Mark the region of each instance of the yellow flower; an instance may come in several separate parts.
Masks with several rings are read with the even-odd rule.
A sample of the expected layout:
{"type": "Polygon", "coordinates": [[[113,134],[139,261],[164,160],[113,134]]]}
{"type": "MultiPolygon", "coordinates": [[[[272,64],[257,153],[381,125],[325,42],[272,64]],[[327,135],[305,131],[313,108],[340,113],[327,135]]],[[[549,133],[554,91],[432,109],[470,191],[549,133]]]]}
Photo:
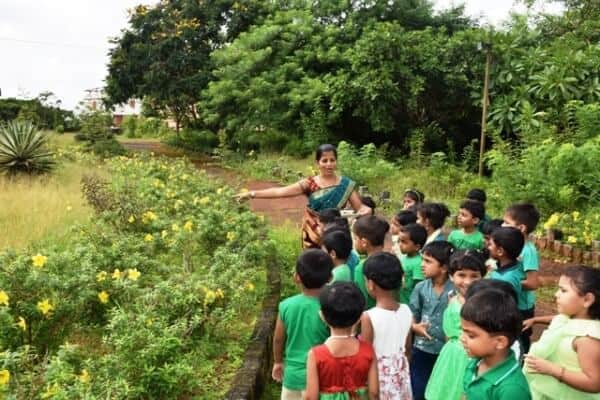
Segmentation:
{"type": "Polygon", "coordinates": [[[227,232],[227,235],[226,236],[228,241],[231,241],[235,240],[236,236],[237,235],[233,232],[227,232]]]}
{"type": "Polygon", "coordinates": [[[32,256],[32,262],[34,267],[43,268],[47,261],[47,256],[44,256],[40,254],[36,254],[38,255],[32,256]]]}
{"type": "Polygon", "coordinates": [[[217,190],[217,194],[219,195],[223,193],[223,188],[218,188],[217,190]]]}
{"type": "Polygon", "coordinates": [[[175,232],[179,231],[180,229],[178,225],[179,224],[174,223],[173,225],[172,223],[171,229],[175,232]]]}
{"type": "Polygon", "coordinates": [[[47,315],[54,310],[54,306],[50,303],[48,299],[44,299],[43,301],[37,303],[37,308],[43,315],[47,315]]]}
{"type": "Polygon", "coordinates": [[[189,176],[186,174],[184,174],[180,176],[180,179],[185,181],[187,180],[189,176]]]}
{"type": "Polygon", "coordinates": [[[100,271],[96,276],[96,278],[97,282],[101,282],[105,280],[106,280],[107,276],[107,272],[105,271],[100,271]]]}
{"type": "Polygon", "coordinates": [[[579,219],[580,213],[577,211],[573,211],[572,213],[573,221],[577,221],[579,219]]]}
{"type": "Polygon", "coordinates": [[[250,190],[247,188],[242,188],[240,192],[242,193],[246,193],[250,190]]]}
{"type": "Polygon", "coordinates": [[[134,223],[135,222],[135,218],[132,214],[128,219],[129,224],[130,223],[134,223]]]}
{"type": "Polygon", "coordinates": [[[164,238],[168,235],[168,233],[166,230],[162,230],[161,234],[161,238],[165,239],[164,238]]]}
{"type": "Polygon", "coordinates": [[[184,230],[188,232],[192,232],[193,225],[192,221],[187,221],[184,226],[184,230]]]}
{"type": "Polygon", "coordinates": [[[112,278],[116,280],[121,278],[122,274],[120,270],[118,268],[114,270],[112,274],[112,278]]]}
{"type": "Polygon", "coordinates": [[[87,369],[83,369],[80,375],[78,375],[78,378],[80,382],[85,384],[89,383],[90,379],[89,373],[88,373],[87,369]]]}
{"type": "Polygon", "coordinates": [[[252,282],[246,282],[244,286],[248,291],[254,291],[255,287],[252,282]]]}
{"type": "Polygon", "coordinates": [[[258,218],[260,222],[264,222],[265,218],[264,220],[264,215],[259,215],[258,218]]]}
{"type": "Polygon", "coordinates": [[[105,291],[104,290],[98,293],[98,295],[99,301],[103,304],[104,304],[108,303],[109,299],[109,294],[105,291]]]}
{"type": "Polygon", "coordinates": [[[186,203],[182,200],[179,199],[175,201],[174,207],[176,210],[182,207],[182,206],[186,203]]]}
{"type": "Polygon", "coordinates": [[[18,327],[24,331],[26,330],[27,326],[25,319],[23,317],[19,316],[18,318],[18,322],[16,323],[18,327]]]}
{"type": "Polygon", "coordinates": [[[568,235],[567,242],[573,244],[577,243],[577,238],[575,236],[571,235],[569,237],[568,235]]]}
{"type": "Polygon", "coordinates": [[[9,370],[5,369],[1,370],[0,371],[0,386],[5,386],[9,383],[10,379],[10,374],[9,370]]]}
{"type": "Polygon", "coordinates": [[[128,272],[128,278],[133,281],[135,281],[140,277],[141,273],[135,268],[133,269],[129,269],[128,272]]]}
{"type": "Polygon", "coordinates": [[[148,223],[153,221],[157,219],[157,215],[151,211],[146,211],[142,216],[142,222],[144,223],[148,223]]]}
{"type": "Polygon", "coordinates": [[[199,199],[199,204],[204,205],[208,204],[210,200],[211,199],[207,196],[203,197],[199,199]]]}
{"type": "Polygon", "coordinates": [[[0,305],[3,305],[8,306],[9,304],[9,297],[5,291],[4,290],[0,290],[0,305]]]}
{"type": "Polygon", "coordinates": [[[153,241],[154,239],[152,235],[150,234],[146,234],[144,238],[144,241],[149,242],[153,241]]]}
{"type": "Polygon", "coordinates": [[[146,321],[146,326],[148,326],[148,327],[153,325],[153,320],[152,318],[148,318],[146,321]]]}
{"type": "Polygon", "coordinates": [[[48,387],[45,392],[41,394],[41,398],[43,399],[47,399],[52,397],[57,394],[60,389],[59,385],[56,383],[54,383],[54,384],[48,387]]]}
{"type": "Polygon", "coordinates": [[[220,289],[217,289],[215,293],[217,298],[222,298],[220,299],[224,298],[224,294],[223,290],[219,288],[220,289]]]}
{"type": "Polygon", "coordinates": [[[216,292],[215,292],[211,290],[207,290],[204,301],[204,306],[211,304],[216,300],[216,292]]]}
{"type": "Polygon", "coordinates": [[[548,230],[555,226],[559,221],[560,215],[557,213],[553,213],[550,217],[544,224],[544,229],[548,230]]]}

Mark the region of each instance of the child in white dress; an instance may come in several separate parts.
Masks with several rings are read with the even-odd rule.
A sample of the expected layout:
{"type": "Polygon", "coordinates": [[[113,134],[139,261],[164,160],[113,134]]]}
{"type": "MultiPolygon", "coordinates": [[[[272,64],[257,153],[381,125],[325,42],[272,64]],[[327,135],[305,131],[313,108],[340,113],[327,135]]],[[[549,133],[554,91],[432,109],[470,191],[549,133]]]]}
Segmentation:
{"type": "Polygon", "coordinates": [[[409,365],[405,350],[410,348],[410,334],[412,319],[412,314],[408,306],[397,301],[398,294],[402,281],[402,269],[398,258],[391,254],[382,252],[370,256],[365,263],[364,268],[367,289],[370,296],[376,299],[376,306],[363,313],[361,320],[361,335],[363,340],[373,343],[377,359],[378,368],[380,400],[412,400],[412,395],[410,382],[409,365]]]}

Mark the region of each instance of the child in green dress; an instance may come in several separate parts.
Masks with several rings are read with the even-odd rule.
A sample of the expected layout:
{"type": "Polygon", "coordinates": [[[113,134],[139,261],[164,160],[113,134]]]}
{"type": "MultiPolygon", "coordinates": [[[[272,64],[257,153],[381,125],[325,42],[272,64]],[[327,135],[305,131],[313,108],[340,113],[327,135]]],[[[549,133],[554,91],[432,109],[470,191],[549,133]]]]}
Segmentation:
{"type": "Polygon", "coordinates": [[[463,392],[463,374],[469,359],[459,339],[461,333],[460,324],[460,310],[464,303],[467,290],[472,283],[484,278],[486,271],[484,255],[477,250],[459,250],[454,253],[450,259],[449,272],[450,278],[454,284],[456,291],[451,298],[443,316],[443,329],[448,340],[442,349],[434,367],[426,388],[425,399],[430,400],[459,400],[463,392]]]}
{"type": "MultiPolygon", "coordinates": [[[[558,289],[555,295],[559,315],[553,318],[548,328],[542,335],[539,341],[532,345],[529,353],[526,357],[524,370],[534,400],[565,399],[573,400],[600,399],[600,270],[596,268],[580,266],[566,268],[559,280],[558,289]]],[[[528,325],[537,320],[534,316],[528,325]]]]}

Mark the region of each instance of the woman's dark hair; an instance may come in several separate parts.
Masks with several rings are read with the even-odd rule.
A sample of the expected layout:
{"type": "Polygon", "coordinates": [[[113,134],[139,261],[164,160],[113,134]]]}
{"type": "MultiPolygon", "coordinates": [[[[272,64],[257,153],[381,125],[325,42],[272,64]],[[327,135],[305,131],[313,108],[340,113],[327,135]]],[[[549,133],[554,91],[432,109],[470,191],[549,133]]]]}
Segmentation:
{"type": "Polygon", "coordinates": [[[470,190],[469,191],[466,196],[467,199],[472,200],[478,201],[482,203],[485,203],[487,199],[486,192],[482,189],[475,188],[470,190]]]}
{"type": "Polygon", "coordinates": [[[561,274],[571,279],[579,294],[583,296],[588,293],[594,294],[595,300],[588,312],[591,318],[596,319],[600,319],[600,269],[582,265],[567,267],[561,274]]]}
{"type": "Polygon", "coordinates": [[[429,222],[434,229],[438,229],[443,226],[447,217],[450,216],[450,212],[446,205],[442,203],[423,203],[418,206],[417,211],[425,219],[429,220],[429,222]]]}
{"type": "Polygon", "coordinates": [[[322,240],[322,244],[328,252],[335,251],[337,259],[345,260],[348,258],[353,247],[352,239],[349,231],[347,232],[339,230],[335,230],[333,231],[329,231],[324,235],[322,240]]]}
{"type": "Polygon", "coordinates": [[[470,285],[465,294],[465,300],[480,292],[484,290],[494,289],[502,292],[513,299],[516,303],[518,300],[517,293],[511,284],[505,281],[494,279],[483,279],[474,282],[470,285]]]}
{"type": "Polygon", "coordinates": [[[364,264],[364,268],[363,273],[366,278],[373,281],[376,285],[385,290],[395,290],[401,287],[402,281],[403,271],[399,260],[396,256],[386,252],[378,252],[368,257],[364,264]]]}
{"type": "Polygon", "coordinates": [[[408,197],[412,199],[415,203],[419,204],[424,202],[425,196],[422,192],[416,189],[408,189],[404,191],[403,197],[408,197]]]}
{"type": "Polygon", "coordinates": [[[389,225],[387,221],[379,217],[371,215],[365,215],[365,216],[358,217],[353,226],[353,232],[359,237],[367,239],[372,246],[381,246],[384,244],[385,236],[389,229],[389,225]]]}
{"type": "Polygon", "coordinates": [[[416,223],[417,217],[416,213],[414,211],[410,210],[400,210],[394,217],[395,220],[399,225],[404,226],[409,224],[416,223]]]}
{"type": "Polygon", "coordinates": [[[498,335],[507,336],[510,345],[520,336],[522,328],[522,318],[515,300],[504,292],[496,289],[487,289],[481,291],[466,299],[465,303],[461,310],[461,318],[474,324],[488,333],[492,335],[498,335]]]}
{"type": "Polygon", "coordinates": [[[327,208],[329,209],[325,209],[318,213],[318,217],[319,221],[323,224],[327,224],[332,222],[337,218],[341,217],[341,214],[339,210],[335,208],[327,208]]]}
{"type": "Polygon", "coordinates": [[[427,244],[425,246],[422,250],[422,254],[425,254],[433,258],[437,261],[442,265],[448,267],[449,265],[450,258],[454,251],[454,246],[450,243],[446,241],[441,240],[439,241],[434,241],[427,244]]]}
{"type": "Polygon", "coordinates": [[[323,154],[324,153],[329,152],[333,152],[336,159],[337,159],[337,150],[335,146],[331,144],[322,144],[316,148],[315,158],[318,162],[320,160],[323,154]]]}
{"type": "Polygon", "coordinates": [[[467,270],[476,271],[480,273],[483,278],[487,271],[485,264],[485,258],[483,252],[476,250],[457,250],[450,256],[449,270],[448,268],[449,276],[460,270],[467,270]]]}
{"type": "Polygon", "coordinates": [[[517,259],[522,251],[525,243],[523,235],[519,229],[512,227],[499,227],[492,232],[491,237],[497,247],[501,247],[506,252],[508,257],[513,260],[517,259]]]}
{"type": "Polygon", "coordinates": [[[323,287],[331,278],[331,272],[334,266],[331,257],[325,251],[318,249],[306,249],[299,256],[296,263],[296,272],[298,275],[303,286],[308,289],[317,289],[323,287]]]}
{"type": "Polygon", "coordinates": [[[335,328],[345,328],[350,327],[356,323],[361,316],[365,306],[365,299],[358,287],[353,282],[336,281],[330,285],[324,286],[320,293],[319,299],[323,316],[328,325],[335,328]]]}

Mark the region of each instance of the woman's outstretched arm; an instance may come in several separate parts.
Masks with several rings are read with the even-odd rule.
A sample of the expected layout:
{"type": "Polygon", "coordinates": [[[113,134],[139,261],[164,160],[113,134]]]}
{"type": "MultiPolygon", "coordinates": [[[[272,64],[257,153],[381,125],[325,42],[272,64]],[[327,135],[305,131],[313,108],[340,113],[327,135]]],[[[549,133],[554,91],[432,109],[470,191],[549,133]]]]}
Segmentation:
{"type": "Polygon", "coordinates": [[[237,194],[233,196],[241,200],[251,198],[276,198],[291,197],[299,195],[304,193],[303,184],[304,186],[304,181],[300,181],[283,187],[274,187],[265,189],[249,191],[237,194]]]}

